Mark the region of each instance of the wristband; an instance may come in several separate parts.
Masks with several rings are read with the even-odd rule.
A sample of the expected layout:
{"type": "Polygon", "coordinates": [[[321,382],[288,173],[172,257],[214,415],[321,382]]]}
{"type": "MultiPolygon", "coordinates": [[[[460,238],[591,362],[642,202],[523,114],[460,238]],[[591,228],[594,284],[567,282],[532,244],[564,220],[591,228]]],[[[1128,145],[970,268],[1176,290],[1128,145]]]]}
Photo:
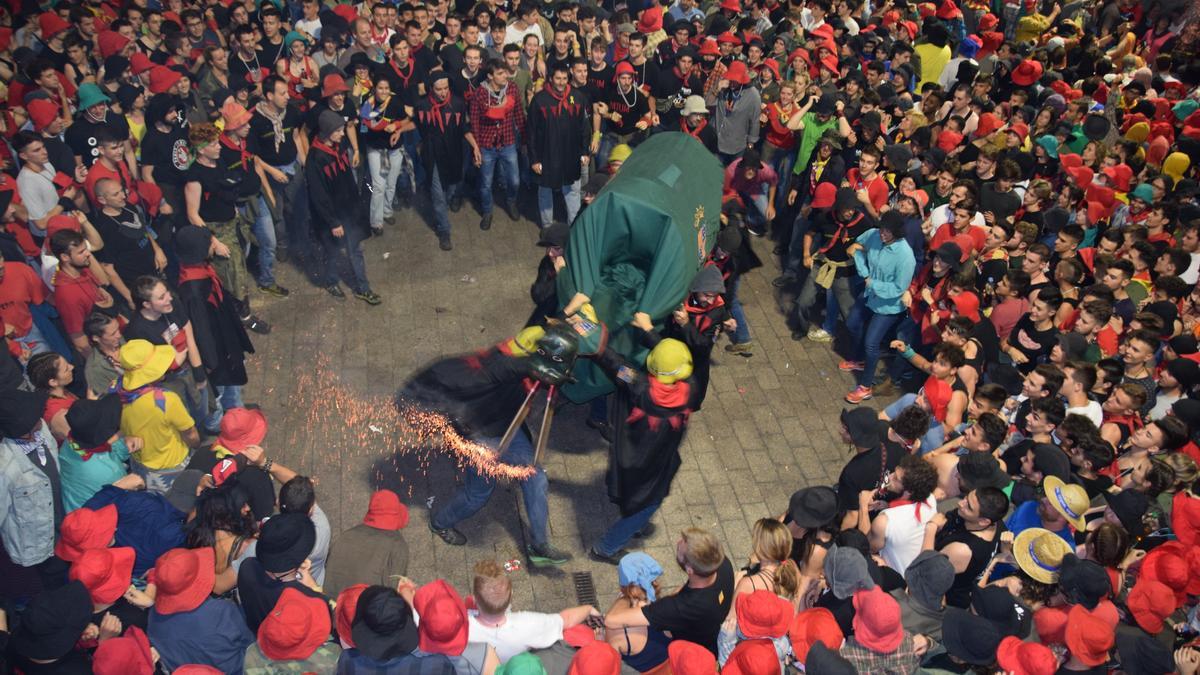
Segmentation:
{"type": "Polygon", "coordinates": [[[916,354],[914,350],[913,350],[911,346],[907,346],[902,353],[903,358],[910,361],[914,358],[916,354]]]}
{"type": "Polygon", "coordinates": [[[193,379],[197,384],[205,383],[207,379],[203,365],[199,366],[191,366],[191,371],[193,379]]]}
{"type": "Polygon", "coordinates": [[[262,466],[262,470],[270,475],[271,470],[273,467],[273,459],[267,458],[262,466]]]}

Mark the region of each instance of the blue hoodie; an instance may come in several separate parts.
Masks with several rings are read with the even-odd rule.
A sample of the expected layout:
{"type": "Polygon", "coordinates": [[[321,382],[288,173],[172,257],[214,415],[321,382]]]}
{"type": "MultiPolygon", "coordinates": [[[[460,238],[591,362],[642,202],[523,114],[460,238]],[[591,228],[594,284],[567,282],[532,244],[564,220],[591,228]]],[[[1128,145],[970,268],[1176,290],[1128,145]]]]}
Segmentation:
{"type": "Polygon", "coordinates": [[[855,241],[863,247],[853,254],[858,275],[868,281],[863,295],[866,305],[873,313],[894,315],[904,312],[905,308],[900,300],[912,281],[916,268],[914,255],[906,239],[900,238],[885,246],[880,237],[879,228],[874,228],[860,235],[855,241]]]}

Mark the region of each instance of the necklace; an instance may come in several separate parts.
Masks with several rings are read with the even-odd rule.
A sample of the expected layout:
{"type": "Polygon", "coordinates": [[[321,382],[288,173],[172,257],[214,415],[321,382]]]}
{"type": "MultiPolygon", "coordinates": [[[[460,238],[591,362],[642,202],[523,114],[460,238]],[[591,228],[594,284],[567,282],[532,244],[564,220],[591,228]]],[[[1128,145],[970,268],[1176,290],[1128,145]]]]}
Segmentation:
{"type": "Polygon", "coordinates": [[[628,108],[632,110],[637,101],[637,87],[630,87],[630,93],[632,93],[632,101],[626,97],[625,93],[621,91],[620,87],[618,87],[617,91],[622,100],[628,108]]]}

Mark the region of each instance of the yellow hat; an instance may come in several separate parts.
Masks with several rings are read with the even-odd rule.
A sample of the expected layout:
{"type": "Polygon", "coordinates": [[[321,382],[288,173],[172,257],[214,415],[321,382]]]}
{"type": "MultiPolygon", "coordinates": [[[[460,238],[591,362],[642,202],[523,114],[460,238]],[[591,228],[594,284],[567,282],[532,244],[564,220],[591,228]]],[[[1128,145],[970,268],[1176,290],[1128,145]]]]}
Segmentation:
{"type": "Polygon", "coordinates": [[[1012,553],[1021,570],[1037,581],[1046,584],[1056,583],[1059,578],[1060,566],[1065,555],[1072,552],[1070,545],[1058,535],[1046,529],[1034,527],[1023,530],[1016,537],[1013,543],[1012,553]]]}
{"type": "Polygon", "coordinates": [[[689,349],[683,342],[672,338],[667,338],[662,340],[652,349],[647,358],[646,365],[648,372],[664,384],[672,384],[678,381],[686,379],[693,373],[693,360],[689,349]]]}
{"type": "Polygon", "coordinates": [[[623,162],[632,154],[632,150],[629,145],[622,143],[613,147],[608,158],[608,163],[617,162],[623,162]]]}
{"type": "Polygon", "coordinates": [[[1125,133],[1125,138],[1139,143],[1144,142],[1149,135],[1150,131],[1150,127],[1148,123],[1144,122],[1139,122],[1132,125],[1125,133]]]}
{"type": "Polygon", "coordinates": [[[1046,476],[1042,485],[1047,499],[1052,507],[1062,515],[1072,526],[1081,531],[1086,529],[1086,522],[1084,516],[1090,505],[1090,500],[1087,495],[1085,488],[1076,484],[1068,484],[1056,476],[1046,476]]]}
{"type": "Polygon", "coordinates": [[[541,326],[535,325],[524,328],[514,337],[510,341],[510,345],[513,355],[518,356],[526,356],[533,353],[537,348],[537,343],[544,335],[546,330],[541,326]]]}
{"type": "Polygon", "coordinates": [[[121,365],[124,371],[123,382],[125,388],[131,390],[159,380],[166,374],[176,357],[176,350],[170,345],[155,346],[147,340],[135,339],[128,342],[121,347],[119,354],[121,365]]]}
{"type": "Polygon", "coordinates": [[[1162,166],[1163,173],[1169,176],[1176,182],[1180,181],[1190,165],[1190,158],[1185,153],[1179,152],[1173,152],[1166,157],[1162,166]]]}

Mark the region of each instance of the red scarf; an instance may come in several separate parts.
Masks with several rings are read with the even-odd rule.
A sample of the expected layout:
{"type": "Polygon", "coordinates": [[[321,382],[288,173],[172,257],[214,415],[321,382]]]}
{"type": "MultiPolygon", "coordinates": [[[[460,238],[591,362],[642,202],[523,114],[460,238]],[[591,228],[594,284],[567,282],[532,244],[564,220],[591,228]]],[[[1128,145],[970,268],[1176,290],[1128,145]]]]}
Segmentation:
{"type": "Polygon", "coordinates": [[[699,133],[707,126],[708,122],[707,118],[703,118],[698,126],[693,131],[688,125],[685,118],[681,118],[680,121],[681,131],[699,140],[699,133]]]}
{"type": "Polygon", "coordinates": [[[211,280],[210,293],[207,301],[216,308],[223,300],[223,293],[219,279],[212,265],[207,262],[193,265],[180,265],[178,281],[180,285],[186,282],[207,279],[211,280]]]}
{"type": "Polygon", "coordinates": [[[92,448],[84,448],[72,437],[68,434],[70,440],[81,454],[81,459],[85,462],[90,460],[93,455],[100,453],[106,453],[110,452],[112,448],[108,441],[103,444],[92,448]]]}
{"type": "Polygon", "coordinates": [[[394,61],[389,60],[389,65],[393,71],[402,81],[402,88],[407,88],[414,72],[414,63],[411,59],[408,63],[408,67],[407,74],[403,73],[397,66],[394,61]]]}
{"type": "Polygon", "coordinates": [[[550,94],[557,102],[552,111],[559,115],[574,112],[578,106],[572,103],[568,103],[568,99],[572,91],[571,86],[567,84],[562,93],[558,93],[549,82],[544,85],[544,90],[550,94]]]}
{"type": "Polygon", "coordinates": [[[451,100],[451,96],[448,95],[445,100],[439,103],[434,95],[430,93],[429,98],[431,106],[429,113],[431,122],[437,126],[440,131],[445,132],[445,121],[442,115],[442,110],[451,100]]]}
{"type": "Polygon", "coordinates": [[[312,142],[311,147],[327,154],[335,158],[335,163],[339,171],[344,171],[349,165],[349,158],[345,153],[327,145],[319,139],[312,142]]]}
{"type": "Polygon", "coordinates": [[[664,384],[658,378],[651,376],[648,378],[650,399],[657,405],[664,408],[681,408],[687,404],[691,387],[687,381],[681,380],[671,384],[664,384]]]}
{"type": "Polygon", "coordinates": [[[240,158],[240,165],[243,170],[249,172],[250,170],[250,160],[252,156],[246,149],[246,144],[244,139],[236,143],[226,134],[222,133],[219,137],[220,144],[227,148],[238,151],[240,158]]]}
{"type": "Polygon", "coordinates": [[[711,327],[714,322],[709,313],[725,305],[723,297],[719,295],[714,301],[706,306],[700,306],[689,300],[685,305],[687,313],[694,322],[698,331],[703,334],[711,327]]]}

